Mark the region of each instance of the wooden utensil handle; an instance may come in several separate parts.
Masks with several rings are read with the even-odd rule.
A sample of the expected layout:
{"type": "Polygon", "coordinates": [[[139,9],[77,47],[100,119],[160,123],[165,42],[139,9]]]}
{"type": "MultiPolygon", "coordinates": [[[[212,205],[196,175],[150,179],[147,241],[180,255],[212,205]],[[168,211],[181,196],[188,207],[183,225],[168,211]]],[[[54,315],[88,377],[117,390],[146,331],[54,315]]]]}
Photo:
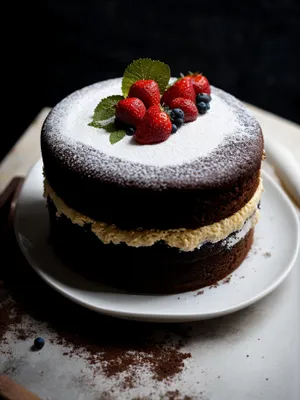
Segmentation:
{"type": "Polygon", "coordinates": [[[0,399],[7,400],[41,400],[41,399],[31,392],[8,377],[3,375],[4,376],[0,376],[0,399]]]}

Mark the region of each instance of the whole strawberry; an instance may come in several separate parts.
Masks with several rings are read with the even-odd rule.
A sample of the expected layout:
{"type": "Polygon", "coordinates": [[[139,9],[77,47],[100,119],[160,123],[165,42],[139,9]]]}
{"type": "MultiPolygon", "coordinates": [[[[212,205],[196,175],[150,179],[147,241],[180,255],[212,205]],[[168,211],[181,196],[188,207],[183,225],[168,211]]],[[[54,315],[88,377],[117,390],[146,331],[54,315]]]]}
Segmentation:
{"type": "Polygon", "coordinates": [[[194,88],[196,94],[203,93],[211,94],[211,90],[209,82],[205,76],[201,74],[197,73],[194,74],[188,75],[187,78],[191,80],[193,84],[193,88],[194,88]]]}
{"type": "Polygon", "coordinates": [[[190,122],[196,120],[198,116],[198,111],[196,106],[194,102],[191,100],[183,98],[177,98],[171,101],[170,108],[173,109],[181,109],[184,113],[184,122],[190,122]]]}
{"type": "Polygon", "coordinates": [[[137,127],[135,134],[135,138],[138,143],[143,144],[150,144],[159,143],[164,141],[168,139],[171,133],[172,129],[172,124],[168,114],[161,110],[160,105],[154,105],[147,110],[143,120],[137,127]]]}
{"type": "Polygon", "coordinates": [[[188,99],[194,102],[195,102],[195,95],[196,97],[195,91],[193,87],[193,83],[190,78],[185,77],[178,80],[164,92],[163,97],[162,95],[161,103],[167,106],[170,106],[171,102],[176,98],[183,98],[188,99]]]}
{"type": "Polygon", "coordinates": [[[158,85],[154,80],[139,80],[132,85],[129,91],[128,97],[134,97],[138,98],[143,101],[144,105],[145,103],[146,108],[148,108],[153,105],[161,103],[160,102],[160,93],[158,85]]]}
{"type": "Polygon", "coordinates": [[[146,112],[146,108],[144,104],[140,99],[132,97],[133,98],[127,98],[119,101],[116,106],[115,113],[116,117],[121,121],[125,123],[130,125],[137,126],[143,119],[146,112]]]}

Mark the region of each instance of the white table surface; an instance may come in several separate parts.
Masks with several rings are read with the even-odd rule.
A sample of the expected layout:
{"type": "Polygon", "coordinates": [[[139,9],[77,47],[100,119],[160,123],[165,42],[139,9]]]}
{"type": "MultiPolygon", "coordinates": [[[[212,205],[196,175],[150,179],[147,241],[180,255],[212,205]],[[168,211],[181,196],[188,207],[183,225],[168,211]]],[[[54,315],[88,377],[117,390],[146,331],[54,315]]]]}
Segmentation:
{"type": "MultiPolygon", "coordinates": [[[[225,317],[193,323],[191,337],[183,350],[192,352],[192,358],[186,362],[186,368],[170,386],[168,390],[179,389],[181,393],[200,400],[298,400],[300,395],[300,256],[299,254],[295,266],[286,280],[271,294],[251,307],[225,317]]],[[[18,368],[11,376],[29,389],[38,394],[44,399],[56,400],[60,399],[73,400],[79,399],[98,400],[106,398],[100,396],[101,388],[108,385],[106,378],[100,378],[90,387],[85,383],[70,384],[82,366],[80,359],[72,363],[61,356],[63,349],[53,345],[42,351],[39,357],[39,369],[42,364],[48,375],[34,379],[37,366],[35,356],[28,354],[28,345],[21,342],[16,347],[14,357],[18,359],[22,358],[22,368],[18,368]]],[[[4,188],[11,178],[17,175],[25,175],[34,162],[40,157],[39,137],[41,125],[49,110],[44,108],[0,165],[0,192],[4,188]]],[[[249,106],[261,124],[264,134],[288,147],[300,163],[300,126],[259,109],[249,106]]],[[[162,388],[151,388],[149,383],[127,392],[116,392],[108,399],[131,399],[138,396],[153,393],[148,399],[161,399],[162,388]]],[[[6,358],[0,355],[0,373],[5,372],[6,358]]],[[[273,170],[266,162],[264,168],[276,178],[273,170]]]]}

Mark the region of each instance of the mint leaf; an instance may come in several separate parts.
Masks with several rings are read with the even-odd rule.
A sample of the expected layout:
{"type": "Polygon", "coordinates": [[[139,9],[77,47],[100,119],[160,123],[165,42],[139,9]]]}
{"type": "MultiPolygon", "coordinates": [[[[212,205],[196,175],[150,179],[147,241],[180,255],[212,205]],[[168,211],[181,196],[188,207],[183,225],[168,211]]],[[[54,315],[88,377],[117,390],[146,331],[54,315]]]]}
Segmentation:
{"type": "Polygon", "coordinates": [[[101,123],[99,122],[98,122],[93,121],[89,123],[88,126],[91,126],[95,128],[101,128],[103,127],[101,123]]]}
{"type": "Polygon", "coordinates": [[[114,122],[113,122],[106,125],[100,126],[104,129],[109,133],[110,133],[110,135],[109,139],[111,144],[115,144],[116,143],[125,137],[126,133],[126,131],[117,127],[116,126],[114,122]]]}
{"type": "Polygon", "coordinates": [[[126,131],[117,127],[116,126],[114,122],[113,122],[106,124],[102,124],[99,122],[95,122],[93,121],[87,125],[97,128],[101,128],[105,130],[106,132],[110,133],[110,135],[109,139],[111,144],[115,144],[116,143],[125,137],[126,133],[126,131]]]}
{"type": "Polygon", "coordinates": [[[100,127],[98,122],[106,120],[114,116],[115,114],[115,106],[120,100],[124,99],[124,97],[120,95],[112,95],[101,100],[99,104],[97,106],[94,111],[93,120],[89,125],[97,128],[102,127],[100,123],[100,127]]]}
{"type": "Polygon", "coordinates": [[[120,129],[115,126],[117,125],[113,122],[109,123],[105,125],[102,126],[102,128],[106,130],[108,133],[112,133],[116,131],[120,131],[120,129]]]}
{"type": "Polygon", "coordinates": [[[168,65],[160,61],[152,60],[148,58],[134,60],[130,65],[128,65],[124,73],[122,83],[122,93],[126,98],[133,83],[139,80],[148,80],[148,79],[156,81],[160,89],[160,93],[164,92],[167,86],[170,79],[170,69],[168,65]]]}
{"type": "Polygon", "coordinates": [[[123,139],[126,134],[127,133],[123,130],[119,130],[117,131],[116,131],[110,134],[110,138],[109,139],[111,144],[115,144],[116,143],[122,139],[123,139]]]}

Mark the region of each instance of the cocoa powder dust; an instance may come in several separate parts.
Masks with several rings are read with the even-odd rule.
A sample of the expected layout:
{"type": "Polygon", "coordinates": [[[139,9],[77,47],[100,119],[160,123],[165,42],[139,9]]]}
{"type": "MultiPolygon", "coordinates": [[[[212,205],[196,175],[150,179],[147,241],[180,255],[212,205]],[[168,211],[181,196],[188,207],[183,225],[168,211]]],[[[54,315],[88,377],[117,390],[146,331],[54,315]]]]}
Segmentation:
{"type": "Polygon", "coordinates": [[[17,248],[14,241],[8,240],[6,246],[10,262],[2,264],[0,271],[0,279],[2,283],[0,287],[0,348],[5,349],[6,354],[13,351],[13,341],[21,340],[34,339],[39,333],[36,327],[40,325],[46,325],[47,331],[50,335],[50,342],[54,345],[63,347],[62,356],[71,358],[77,356],[85,360],[87,366],[92,369],[94,378],[99,374],[103,374],[108,378],[122,374],[122,384],[124,388],[131,388],[141,381],[143,372],[146,368],[151,375],[153,380],[168,382],[173,378],[177,379],[186,366],[186,360],[190,358],[192,354],[182,351],[190,334],[185,325],[159,325],[120,320],[103,316],[72,303],[47,286],[33,271],[27,264],[17,248]],[[24,319],[30,322],[25,324],[24,319]]]}

